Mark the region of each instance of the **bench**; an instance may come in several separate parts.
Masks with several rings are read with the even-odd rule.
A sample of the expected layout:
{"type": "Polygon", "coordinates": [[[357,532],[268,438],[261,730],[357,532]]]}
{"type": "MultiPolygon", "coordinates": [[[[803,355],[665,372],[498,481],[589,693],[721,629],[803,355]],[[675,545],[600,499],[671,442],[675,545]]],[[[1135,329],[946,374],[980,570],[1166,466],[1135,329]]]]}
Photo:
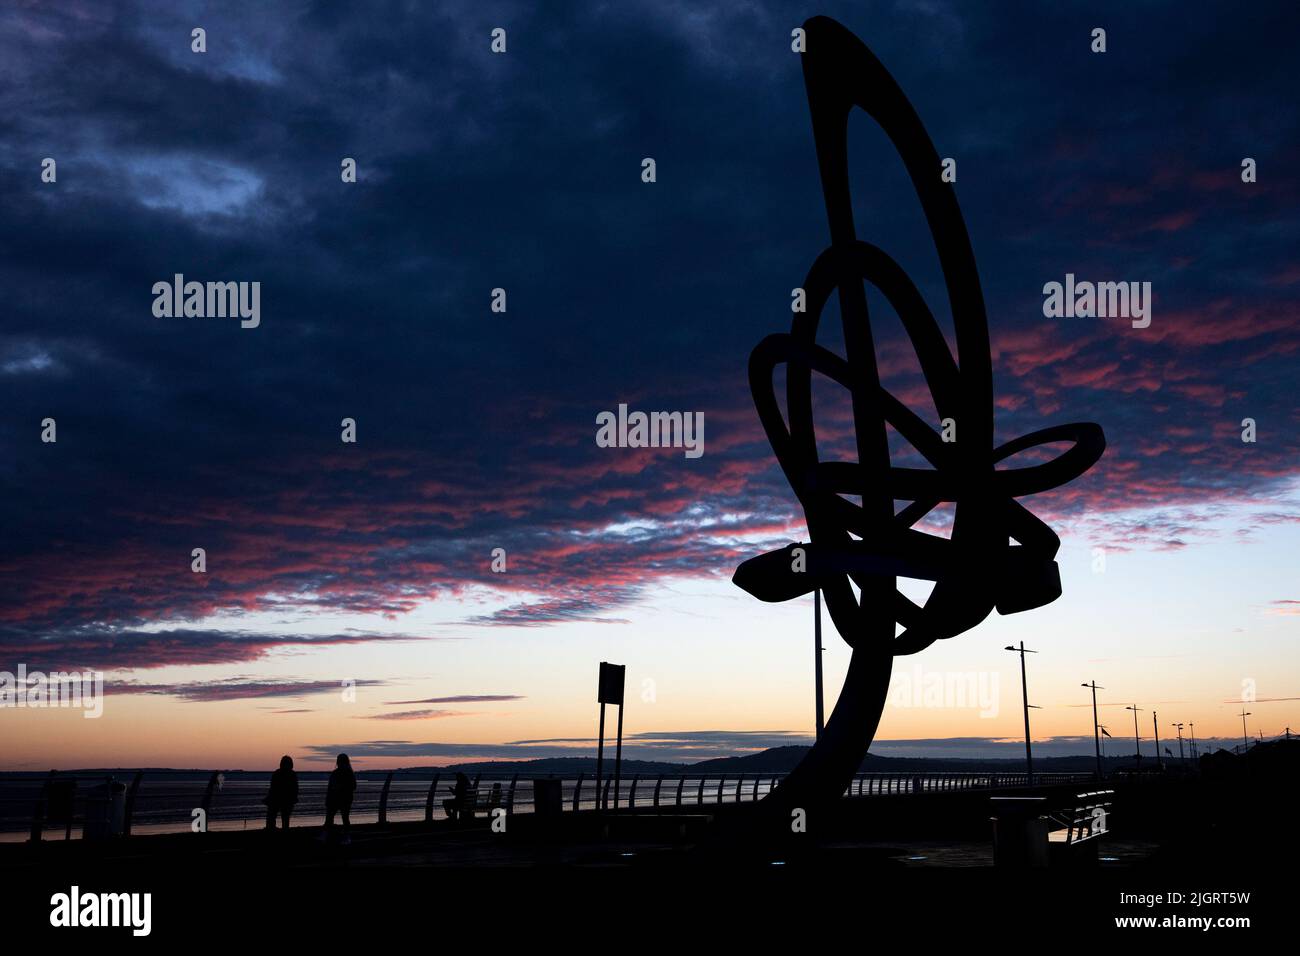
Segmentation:
{"type": "Polygon", "coordinates": [[[1114,793],[1111,789],[1077,794],[1073,803],[1069,808],[1049,813],[1047,817],[1049,828],[1047,834],[1049,864],[1096,860],[1098,840],[1109,832],[1114,793]]]}
{"type": "Polygon", "coordinates": [[[499,783],[486,792],[477,787],[469,787],[464,793],[463,801],[453,797],[443,801],[443,807],[448,819],[459,820],[472,820],[479,811],[490,815],[492,811],[505,805],[499,783]]]}
{"type": "Polygon", "coordinates": [[[1100,838],[1108,833],[1114,793],[1108,789],[1058,797],[1028,795],[992,798],[994,833],[995,866],[1030,867],[1084,864],[1097,861],[1100,838]]]}

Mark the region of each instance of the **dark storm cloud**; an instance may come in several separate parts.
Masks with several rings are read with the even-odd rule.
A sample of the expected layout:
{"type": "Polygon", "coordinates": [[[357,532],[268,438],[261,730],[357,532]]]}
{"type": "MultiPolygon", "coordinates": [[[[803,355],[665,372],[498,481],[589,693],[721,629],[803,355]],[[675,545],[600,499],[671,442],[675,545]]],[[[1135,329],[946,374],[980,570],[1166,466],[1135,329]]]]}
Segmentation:
{"type": "Polygon", "coordinates": [[[438,719],[470,715],[470,712],[464,712],[439,709],[420,709],[415,710],[359,716],[354,719],[408,721],[438,719]]]}
{"type": "MultiPolygon", "coordinates": [[[[89,5],[69,2],[9,5],[0,16],[0,278],[9,294],[0,335],[0,650],[8,658],[65,641],[99,667],[252,660],[283,644],[330,642],[173,628],[169,638],[128,631],[148,621],[196,620],[215,611],[337,609],[398,617],[421,601],[490,585],[506,604],[470,622],[503,626],[613,620],[663,576],[728,573],[758,538],[798,537],[798,512],[750,409],[744,365],[755,342],[789,324],[789,295],[828,241],[800,71],[788,34],[801,16],[785,6],[443,4],[89,5]],[[618,406],[705,412],[705,457],[595,448],[595,414],[618,406]],[[154,318],[151,285],[180,273],[191,279],[260,281],[263,324],[247,331],[234,319],[154,318]],[[488,32],[508,27],[509,53],[489,53],[488,32]],[[358,445],[338,442],[342,417],[358,420],[358,445]],[[488,554],[508,549],[510,574],[491,575],[488,554]],[[189,572],[191,548],[208,549],[208,574],[189,572]],[[58,159],[58,184],[40,183],[40,159],[58,159]],[[193,25],[206,27],[209,53],[189,52],[193,25]],[[357,158],[359,183],[339,182],[342,157],[357,158]],[[44,417],[58,420],[58,444],[38,441],[44,417]],[[508,313],[489,312],[492,288],[508,290],[508,313]],[[657,159],[659,182],[639,182],[644,156],[657,159]]],[[[1101,421],[1111,448],[1094,473],[1034,505],[1041,515],[1095,516],[1137,505],[1176,509],[1146,523],[1127,518],[1110,529],[1118,546],[1177,547],[1194,538],[1204,513],[1177,509],[1245,498],[1266,503],[1297,471],[1294,377],[1300,341],[1295,109],[1294,7],[1268,3],[1234,18],[1186,8],[1107,10],[1110,53],[1087,52],[1094,13],[1027,2],[990,7],[936,3],[825,7],[871,45],[915,102],[941,153],[959,158],[958,190],[988,300],[1003,437],[1068,419],[1101,421]],[[1151,280],[1156,300],[1150,329],[1115,321],[1042,318],[1041,286],[1070,272],[1084,279],[1151,280]],[[1260,442],[1244,447],[1237,436],[1243,416],[1260,422],[1260,442]],[[1241,157],[1258,158],[1260,182],[1240,183],[1241,157]]],[[[850,134],[858,231],[903,263],[946,326],[948,309],[924,224],[888,142],[858,115],[850,134]]],[[[925,405],[909,349],[885,308],[878,308],[881,372],[898,393],[925,405]]],[[[832,439],[851,434],[832,410],[824,424],[832,439]]]]}
{"type": "MultiPolygon", "coordinates": [[[[99,623],[58,627],[41,626],[38,634],[22,626],[0,625],[0,669],[12,670],[19,661],[34,669],[92,668],[102,670],[117,670],[144,667],[227,664],[256,660],[274,651],[360,644],[379,641],[398,642],[417,639],[409,636],[348,632],[333,634],[269,633],[193,628],[172,628],[153,630],[99,623]]],[[[225,681],[211,687],[229,686],[225,681]]],[[[206,686],[192,683],[191,688],[206,686]]]]}
{"type": "MultiPolygon", "coordinates": [[[[168,684],[151,684],[127,681],[114,681],[106,685],[106,691],[116,694],[145,694],[171,696],[193,702],[208,702],[268,698],[298,698],[329,693],[339,694],[345,685],[343,680],[306,680],[270,681],[245,678],[235,678],[221,681],[202,681],[168,684]]],[[[375,680],[349,680],[349,686],[380,686],[387,682],[375,680]]],[[[287,709],[275,713],[303,713],[312,711],[300,709],[287,709]]]]}

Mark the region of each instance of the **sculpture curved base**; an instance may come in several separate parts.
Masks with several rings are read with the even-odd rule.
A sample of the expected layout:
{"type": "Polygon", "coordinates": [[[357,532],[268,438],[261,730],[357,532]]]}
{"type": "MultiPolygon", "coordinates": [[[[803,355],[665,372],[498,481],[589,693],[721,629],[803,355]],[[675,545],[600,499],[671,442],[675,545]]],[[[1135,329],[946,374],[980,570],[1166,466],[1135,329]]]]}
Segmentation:
{"type": "Polygon", "coordinates": [[[789,828],[795,810],[805,811],[808,828],[813,831],[823,814],[829,813],[844,794],[866,755],[876,733],[887,698],[892,668],[892,650],[886,645],[877,649],[862,646],[854,650],[840,695],[819,739],[800,763],[761,803],[763,823],[789,828]]]}

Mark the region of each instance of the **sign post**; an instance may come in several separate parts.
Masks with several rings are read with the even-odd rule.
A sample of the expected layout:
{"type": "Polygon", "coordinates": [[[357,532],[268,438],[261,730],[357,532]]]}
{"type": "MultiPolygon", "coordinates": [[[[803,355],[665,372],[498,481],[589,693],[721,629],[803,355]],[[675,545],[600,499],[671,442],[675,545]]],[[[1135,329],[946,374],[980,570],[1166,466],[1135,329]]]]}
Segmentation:
{"type": "Polygon", "coordinates": [[[606,704],[616,704],[619,708],[616,749],[615,784],[615,807],[617,811],[621,778],[621,751],[625,676],[626,666],[601,661],[599,673],[598,698],[600,706],[598,747],[596,778],[597,810],[605,810],[606,802],[602,788],[605,710],[606,704]]]}

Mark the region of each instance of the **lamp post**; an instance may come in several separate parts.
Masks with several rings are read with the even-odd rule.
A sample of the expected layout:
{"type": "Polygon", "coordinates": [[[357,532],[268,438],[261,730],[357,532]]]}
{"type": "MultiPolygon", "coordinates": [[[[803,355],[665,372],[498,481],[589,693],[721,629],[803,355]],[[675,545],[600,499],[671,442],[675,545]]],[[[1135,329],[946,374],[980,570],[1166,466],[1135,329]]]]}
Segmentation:
{"type": "Polygon", "coordinates": [[[814,630],[815,652],[815,697],[816,740],[820,738],[824,729],[823,678],[822,656],[823,648],[821,642],[821,613],[820,588],[814,590],[815,626],[814,630]]]}
{"type": "Polygon", "coordinates": [[[1153,708],[1153,734],[1155,742],[1155,748],[1158,764],[1158,768],[1163,772],[1164,766],[1163,757],[1161,751],[1158,730],[1157,713],[1153,708]]]}
{"type": "Polygon", "coordinates": [[[1243,710],[1241,714],[1243,725],[1243,755],[1248,751],[1249,745],[1245,718],[1252,715],[1250,712],[1246,712],[1243,707],[1243,710]]]}
{"type": "Polygon", "coordinates": [[[1190,747],[1192,760],[1195,762],[1198,759],[1197,748],[1194,731],[1194,722],[1190,722],[1189,727],[1191,735],[1190,747]]]}
{"type": "Polygon", "coordinates": [[[1179,747],[1179,756],[1180,764],[1185,763],[1183,747],[1183,740],[1181,734],[1184,725],[1180,721],[1173,724],[1176,729],[1179,747]]]}
{"type": "Polygon", "coordinates": [[[1081,685],[1083,687],[1090,687],[1092,691],[1092,701],[1094,717],[1094,737],[1096,757],[1097,777],[1099,781],[1103,778],[1100,737],[1097,707],[1096,694],[1096,689],[1104,689],[1095,684],[1095,680],[1081,685]]]}
{"type": "Polygon", "coordinates": [[[1140,761],[1141,757],[1140,750],[1140,739],[1137,714],[1142,710],[1135,705],[1127,706],[1125,709],[1133,711],[1134,715],[1135,739],[1136,761],[1136,769],[1140,770],[1140,761]]]}
{"type": "Polygon", "coordinates": [[[1022,640],[1018,648],[1014,646],[1006,646],[1005,650],[1019,653],[1022,678],[1022,696],[1024,704],[1024,721],[1028,784],[1031,788],[1033,784],[1032,755],[1030,737],[1030,725],[1028,711],[1030,707],[1027,696],[1027,682],[1025,666],[1025,653],[1038,653],[1025,648],[1022,640]]]}

